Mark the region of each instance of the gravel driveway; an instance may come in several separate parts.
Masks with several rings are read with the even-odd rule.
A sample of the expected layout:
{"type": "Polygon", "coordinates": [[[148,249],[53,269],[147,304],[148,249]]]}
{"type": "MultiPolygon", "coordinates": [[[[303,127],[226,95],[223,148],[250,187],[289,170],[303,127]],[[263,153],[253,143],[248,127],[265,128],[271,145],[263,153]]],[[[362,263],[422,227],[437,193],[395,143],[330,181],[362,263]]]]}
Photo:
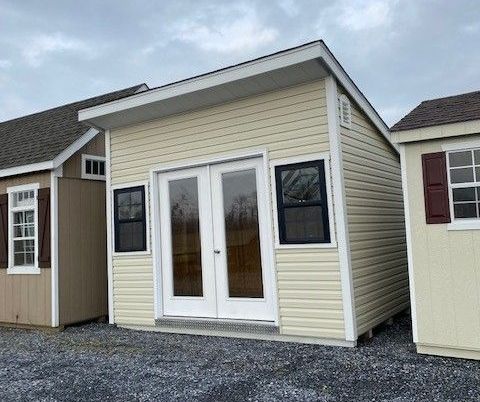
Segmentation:
{"type": "Polygon", "coordinates": [[[300,400],[341,401],[345,400],[378,401],[455,401],[480,400],[480,362],[417,355],[412,344],[408,317],[403,316],[391,326],[378,331],[374,339],[353,349],[273,342],[141,332],[119,329],[103,324],[94,324],[71,328],[56,334],[18,330],[0,329],[0,400],[169,400],[223,400],[234,401],[257,400],[300,400]]]}

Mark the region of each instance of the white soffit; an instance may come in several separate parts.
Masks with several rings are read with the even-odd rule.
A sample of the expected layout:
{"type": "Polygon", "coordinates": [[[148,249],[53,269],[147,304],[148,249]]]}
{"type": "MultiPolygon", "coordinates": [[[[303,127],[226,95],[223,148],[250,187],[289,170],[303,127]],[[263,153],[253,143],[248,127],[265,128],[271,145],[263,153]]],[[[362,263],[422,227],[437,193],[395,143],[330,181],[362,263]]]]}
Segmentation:
{"type": "Polygon", "coordinates": [[[79,120],[103,129],[109,129],[137,123],[214,105],[322,78],[333,74],[345,89],[391,144],[390,134],[386,125],[346,73],[322,41],[317,41],[254,60],[143,92],[121,99],[79,111],[79,120]]]}

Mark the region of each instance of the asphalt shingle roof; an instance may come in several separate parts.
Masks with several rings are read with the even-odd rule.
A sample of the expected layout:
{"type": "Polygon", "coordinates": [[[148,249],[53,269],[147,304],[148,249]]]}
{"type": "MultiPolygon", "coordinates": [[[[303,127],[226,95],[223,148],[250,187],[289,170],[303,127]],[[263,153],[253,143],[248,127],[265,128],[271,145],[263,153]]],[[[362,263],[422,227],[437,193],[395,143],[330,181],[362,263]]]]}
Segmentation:
{"type": "Polygon", "coordinates": [[[62,106],[7,121],[0,123],[0,170],[8,168],[41,162],[51,161],[70,145],[88,131],[90,127],[83,123],[78,121],[78,114],[79,110],[115,100],[135,94],[144,84],[140,84],[135,86],[62,106]]]}
{"type": "Polygon", "coordinates": [[[400,131],[439,125],[480,119],[480,91],[424,101],[398,122],[391,127],[391,131],[400,131]]]}

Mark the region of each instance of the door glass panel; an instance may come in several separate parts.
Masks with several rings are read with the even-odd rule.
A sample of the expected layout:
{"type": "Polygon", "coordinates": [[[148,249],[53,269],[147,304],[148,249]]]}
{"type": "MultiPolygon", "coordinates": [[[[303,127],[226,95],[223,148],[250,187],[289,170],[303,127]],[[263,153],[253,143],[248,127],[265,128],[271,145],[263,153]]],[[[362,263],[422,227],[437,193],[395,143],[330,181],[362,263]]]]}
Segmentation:
{"type": "Polygon", "coordinates": [[[186,178],[177,180],[169,181],[169,188],[172,242],[173,280],[174,296],[203,296],[202,277],[201,250],[198,193],[197,178],[186,178]]]}
{"type": "Polygon", "coordinates": [[[222,173],[222,179],[223,197],[224,207],[228,281],[229,297],[263,298],[263,286],[260,247],[257,201],[256,174],[255,169],[241,171],[222,173]]]}

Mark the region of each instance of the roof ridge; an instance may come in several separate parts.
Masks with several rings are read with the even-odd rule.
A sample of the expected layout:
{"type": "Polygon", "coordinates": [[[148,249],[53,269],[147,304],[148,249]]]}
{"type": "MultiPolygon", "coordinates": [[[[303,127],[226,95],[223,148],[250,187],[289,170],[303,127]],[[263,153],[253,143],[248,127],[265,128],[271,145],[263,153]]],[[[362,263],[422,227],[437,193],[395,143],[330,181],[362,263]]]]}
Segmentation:
{"type": "Polygon", "coordinates": [[[422,101],[419,105],[421,104],[430,102],[435,101],[440,101],[442,100],[454,98],[467,96],[480,93],[480,90],[476,90],[470,92],[457,94],[455,95],[450,95],[443,97],[427,99],[422,101]]]}
{"type": "Polygon", "coordinates": [[[25,118],[36,116],[46,112],[50,112],[54,110],[66,107],[70,107],[73,105],[83,102],[90,101],[96,98],[100,98],[104,96],[111,95],[120,92],[125,91],[136,88],[140,88],[145,85],[148,85],[145,83],[135,85],[114,91],[104,93],[99,95],[80,100],[75,101],[53,107],[36,112],[28,114],[13,118],[8,120],[0,121],[0,125],[3,125],[5,123],[11,123],[17,120],[21,120],[25,118]]]}

